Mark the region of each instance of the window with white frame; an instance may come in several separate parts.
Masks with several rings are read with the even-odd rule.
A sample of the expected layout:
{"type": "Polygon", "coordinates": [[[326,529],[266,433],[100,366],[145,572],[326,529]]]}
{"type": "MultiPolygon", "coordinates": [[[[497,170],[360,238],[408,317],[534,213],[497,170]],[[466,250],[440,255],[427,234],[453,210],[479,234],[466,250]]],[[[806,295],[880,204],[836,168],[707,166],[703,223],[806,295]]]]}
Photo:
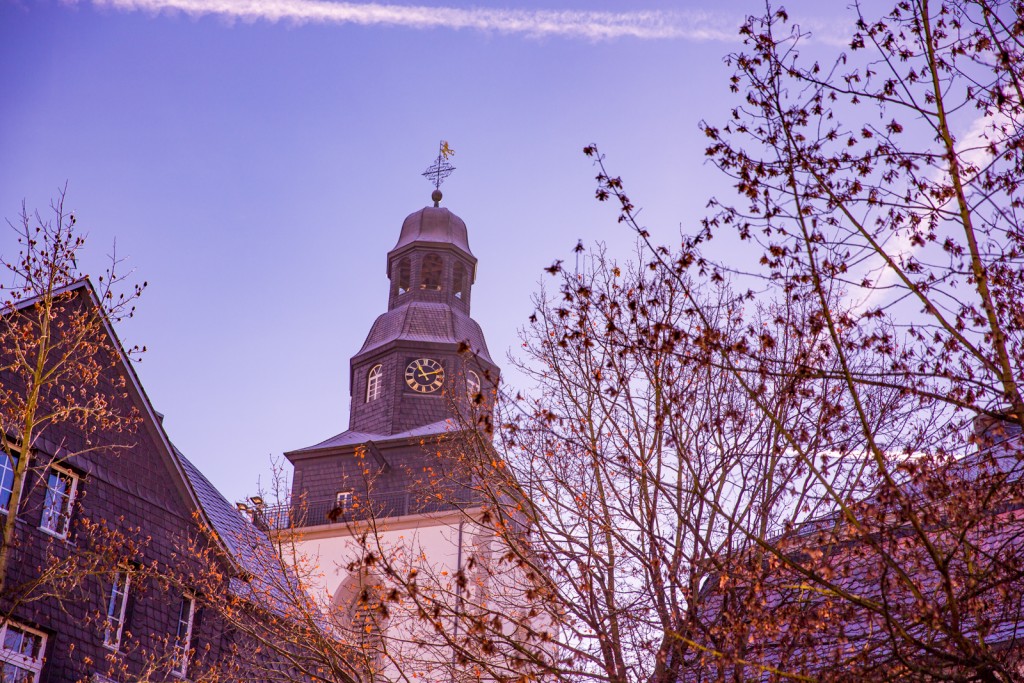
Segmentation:
{"type": "Polygon", "coordinates": [[[13,492],[13,488],[15,473],[18,461],[18,454],[15,452],[8,453],[7,450],[0,450],[0,512],[6,512],[9,510],[10,502],[13,492]]]}
{"type": "Polygon", "coordinates": [[[78,483],[78,476],[68,470],[56,467],[51,467],[48,474],[46,491],[42,516],[40,523],[40,529],[59,537],[66,537],[69,531],[72,508],[77,491],[78,483]]]}
{"type": "Polygon", "coordinates": [[[109,648],[117,650],[120,645],[125,619],[130,581],[130,574],[126,571],[118,571],[114,575],[106,611],[106,621],[104,635],[104,645],[109,648]]]}
{"type": "Polygon", "coordinates": [[[0,679],[5,683],[37,683],[42,668],[46,637],[43,633],[8,620],[0,629],[0,679]]]}
{"type": "Polygon", "coordinates": [[[188,595],[182,597],[179,610],[174,647],[174,674],[183,678],[187,675],[187,672],[195,610],[195,600],[188,595]]]}
{"type": "Polygon", "coordinates": [[[368,374],[367,379],[366,402],[369,403],[381,397],[383,381],[382,376],[382,365],[379,364],[372,367],[368,374]]]}

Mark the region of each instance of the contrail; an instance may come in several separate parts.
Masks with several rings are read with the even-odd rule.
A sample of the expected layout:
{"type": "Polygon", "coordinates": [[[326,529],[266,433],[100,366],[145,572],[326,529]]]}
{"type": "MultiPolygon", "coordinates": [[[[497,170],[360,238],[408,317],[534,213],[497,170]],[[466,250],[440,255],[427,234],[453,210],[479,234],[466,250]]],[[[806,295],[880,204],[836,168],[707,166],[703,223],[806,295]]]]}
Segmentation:
{"type": "Polygon", "coordinates": [[[625,12],[536,10],[438,7],[413,5],[355,2],[334,2],[327,0],[92,0],[92,5],[127,11],[181,12],[193,17],[218,16],[231,20],[305,23],[352,24],[371,26],[396,26],[420,29],[438,28],[465,29],[540,37],[546,36],[603,40],[622,38],[704,41],[709,40],[736,41],[740,17],[729,20],[703,12],[689,11],[629,11],[625,12]]]}

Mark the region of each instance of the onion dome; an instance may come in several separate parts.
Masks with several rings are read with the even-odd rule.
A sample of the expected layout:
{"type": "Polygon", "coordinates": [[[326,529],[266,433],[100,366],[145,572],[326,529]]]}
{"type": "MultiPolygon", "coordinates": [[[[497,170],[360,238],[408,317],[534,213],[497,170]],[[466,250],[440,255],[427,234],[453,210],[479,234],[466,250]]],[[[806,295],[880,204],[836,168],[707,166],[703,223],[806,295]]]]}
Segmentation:
{"type": "Polygon", "coordinates": [[[425,207],[407,216],[403,223],[399,239],[391,254],[399,251],[413,244],[450,245],[456,247],[472,257],[472,253],[469,246],[467,227],[463,220],[446,208],[442,207],[425,207]]]}

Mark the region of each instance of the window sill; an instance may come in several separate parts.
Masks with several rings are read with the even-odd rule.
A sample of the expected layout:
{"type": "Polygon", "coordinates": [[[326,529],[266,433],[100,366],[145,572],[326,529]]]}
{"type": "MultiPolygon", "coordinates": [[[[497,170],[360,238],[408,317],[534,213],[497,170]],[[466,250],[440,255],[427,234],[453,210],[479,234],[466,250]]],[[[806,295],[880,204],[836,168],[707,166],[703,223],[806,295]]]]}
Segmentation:
{"type": "Polygon", "coordinates": [[[39,525],[38,529],[45,534],[59,540],[68,541],[68,532],[65,532],[62,534],[39,525]]]}

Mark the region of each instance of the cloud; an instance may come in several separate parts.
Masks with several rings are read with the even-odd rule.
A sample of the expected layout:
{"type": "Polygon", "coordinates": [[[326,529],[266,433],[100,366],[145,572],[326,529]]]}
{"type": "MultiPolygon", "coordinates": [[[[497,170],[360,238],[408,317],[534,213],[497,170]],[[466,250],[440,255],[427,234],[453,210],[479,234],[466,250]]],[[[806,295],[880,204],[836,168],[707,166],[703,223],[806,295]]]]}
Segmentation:
{"type": "MultiPolygon", "coordinates": [[[[981,114],[973,118],[962,135],[958,137],[956,146],[959,163],[963,174],[962,179],[970,193],[975,172],[993,162],[990,143],[1003,150],[1009,139],[1019,134],[1013,120],[1001,109],[995,115],[981,114]]],[[[905,296],[905,289],[896,286],[900,284],[899,275],[878,256],[869,268],[864,268],[865,276],[875,282],[856,307],[862,311],[888,304],[905,296]]],[[[890,235],[888,241],[883,245],[890,257],[901,266],[921,251],[920,247],[914,246],[910,229],[906,228],[890,235]]],[[[952,186],[948,168],[941,165],[932,167],[922,178],[930,184],[952,186]]],[[[929,212],[916,211],[922,218],[926,218],[929,212]]],[[[908,212],[915,212],[914,207],[907,206],[908,212]]],[[[952,197],[946,200],[947,204],[955,202],[952,197]]],[[[935,150],[936,161],[940,158],[935,150]]]]}
{"type": "Polygon", "coordinates": [[[334,2],[327,0],[92,0],[92,5],[126,11],[165,12],[181,12],[193,17],[216,16],[231,20],[331,24],[353,24],[367,26],[395,26],[422,29],[438,28],[465,29],[540,37],[560,37],[596,40],[623,38],[704,41],[708,40],[735,41],[741,17],[727,18],[697,11],[628,11],[624,12],[537,10],[441,7],[357,2],[334,2]]]}

